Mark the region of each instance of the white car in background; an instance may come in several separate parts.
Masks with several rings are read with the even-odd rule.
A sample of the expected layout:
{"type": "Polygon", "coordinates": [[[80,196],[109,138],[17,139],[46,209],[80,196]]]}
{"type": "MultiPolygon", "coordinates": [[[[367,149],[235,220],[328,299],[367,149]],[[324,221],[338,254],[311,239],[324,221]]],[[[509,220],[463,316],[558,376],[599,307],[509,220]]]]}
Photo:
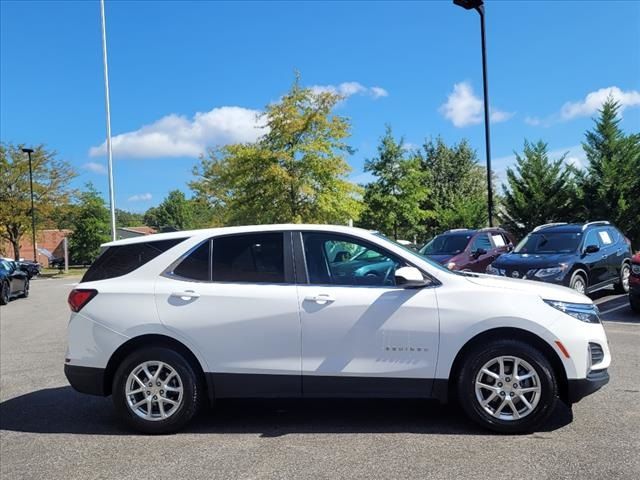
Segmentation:
{"type": "Polygon", "coordinates": [[[176,432],[192,418],[200,406],[219,397],[387,397],[457,399],[465,413],[481,425],[500,432],[520,432],[538,429],[552,412],[559,398],[570,405],[606,384],[611,357],[596,307],[588,297],[561,286],[475,274],[452,272],[379,235],[356,228],[314,225],[267,225],[166,233],[105,243],[102,253],[68,297],[72,312],[69,324],[65,372],[70,384],[79,392],[112,396],[117,412],[134,428],[147,433],[176,432]]]}

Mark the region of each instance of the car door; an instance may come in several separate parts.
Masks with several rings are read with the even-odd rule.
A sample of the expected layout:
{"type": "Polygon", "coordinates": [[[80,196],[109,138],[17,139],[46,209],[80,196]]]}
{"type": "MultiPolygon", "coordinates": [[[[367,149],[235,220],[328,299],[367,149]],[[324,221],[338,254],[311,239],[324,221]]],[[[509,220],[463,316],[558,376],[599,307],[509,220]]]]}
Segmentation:
{"type": "Polygon", "coordinates": [[[26,273],[19,269],[15,262],[8,262],[9,268],[10,286],[10,290],[12,296],[24,290],[27,276],[26,273]]]}
{"type": "Polygon", "coordinates": [[[305,396],[426,396],[430,394],[438,354],[439,320],[435,292],[435,288],[405,289],[395,285],[394,271],[406,262],[380,247],[359,238],[346,235],[323,232],[303,232],[294,237],[296,248],[296,273],[303,272],[303,276],[298,278],[298,292],[302,329],[302,356],[303,392],[305,396]],[[332,251],[349,252],[336,259],[329,257],[332,251]]]}
{"type": "Polygon", "coordinates": [[[620,270],[625,257],[625,245],[616,229],[612,227],[607,227],[598,230],[599,239],[607,253],[608,273],[609,280],[618,280],[620,277],[620,270]]]}
{"type": "Polygon", "coordinates": [[[606,249],[600,241],[598,231],[594,229],[587,232],[583,241],[582,253],[583,261],[589,268],[589,286],[594,286],[607,281],[610,277],[609,269],[610,269],[607,257],[608,257],[606,249]],[[590,253],[586,252],[586,248],[590,246],[597,246],[600,250],[590,253]]]}
{"type": "Polygon", "coordinates": [[[157,309],[162,323],[193,344],[205,358],[217,397],[244,396],[299,396],[301,392],[300,368],[301,356],[300,322],[296,288],[294,283],[289,232],[270,232],[238,234],[216,237],[203,243],[176,262],[157,280],[155,289],[157,309]]]}
{"type": "Polygon", "coordinates": [[[489,234],[485,232],[477,233],[470,243],[469,250],[469,258],[468,269],[474,272],[483,273],[485,272],[488,265],[493,261],[495,254],[493,250],[494,247],[489,237],[489,234]],[[485,253],[478,253],[480,248],[485,253]]]}

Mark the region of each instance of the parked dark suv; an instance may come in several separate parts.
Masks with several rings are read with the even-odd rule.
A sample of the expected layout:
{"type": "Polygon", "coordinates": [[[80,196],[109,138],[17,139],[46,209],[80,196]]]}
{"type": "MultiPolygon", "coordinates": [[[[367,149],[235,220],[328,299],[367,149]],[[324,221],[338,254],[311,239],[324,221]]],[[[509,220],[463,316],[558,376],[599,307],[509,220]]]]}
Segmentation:
{"type": "Polygon", "coordinates": [[[537,227],[522,240],[511,253],[502,256],[487,268],[487,273],[504,276],[549,282],[570,287],[582,293],[590,293],[613,284],[618,292],[628,292],[631,267],[631,246],[629,240],[607,221],[596,221],[583,224],[554,223],[537,227]]]}
{"type": "Polygon", "coordinates": [[[419,253],[445,266],[451,270],[471,271],[480,273],[484,273],[488,265],[501,255],[513,250],[513,240],[509,234],[500,228],[486,228],[481,230],[461,229],[454,229],[438,235],[420,249],[419,253]]]}

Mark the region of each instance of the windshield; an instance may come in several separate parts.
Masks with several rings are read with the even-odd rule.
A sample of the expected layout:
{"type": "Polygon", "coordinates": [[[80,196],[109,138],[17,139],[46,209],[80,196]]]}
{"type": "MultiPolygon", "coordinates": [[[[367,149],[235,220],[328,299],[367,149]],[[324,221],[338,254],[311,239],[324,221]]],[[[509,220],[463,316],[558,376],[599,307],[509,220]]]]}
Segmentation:
{"type": "Polygon", "coordinates": [[[531,233],[524,238],[515,248],[514,253],[548,254],[559,253],[570,253],[577,250],[581,240],[582,235],[580,232],[552,233],[554,232],[544,233],[540,232],[538,233],[531,233]]]}
{"type": "Polygon", "coordinates": [[[385,240],[392,244],[401,248],[406,252],[410,254],[414,258],[418,259],[420,261],[429,263],[433,267],[448,273],[453,273],[448,269],[440,264],[435,262],[402,244],[396,242],[382,234],[378,232],[373,234],[377,235],[376,236],[385,240]]]}
{"type": "Polygon", "coordinates": [[[438,235],[424,246],[419,252],[424,255],[457,255],[465,249],[471,237],[471,234],[457,234],[455,235],[447,234],[445,235],[438,235]]]}

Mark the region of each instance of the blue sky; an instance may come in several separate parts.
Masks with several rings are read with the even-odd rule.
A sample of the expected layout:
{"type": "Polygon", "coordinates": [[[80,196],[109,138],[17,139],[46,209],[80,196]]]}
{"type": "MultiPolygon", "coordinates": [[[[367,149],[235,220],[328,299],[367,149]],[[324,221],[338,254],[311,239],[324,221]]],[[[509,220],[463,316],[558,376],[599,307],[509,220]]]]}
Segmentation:
{"type": "MultiPolygon", "coordinates": [[[[301,73],[303,85],[335,89],[349,95],[337,112],[352,119],[351,145],[358,151],[348,159],[353,168],[352,179],[361,182],[364,159],[372,157],[386,122],[411,145],[420,145],[426,137],[441,135],[450,143],[467,137],[484,162],[481,64],[478,14],[457,8],[450,2],[134,2],[106,0],[110,76],[116,207],[139,212],[160,202],[171,188],[186,190],[199,152],[207,145],[255,139],[254,114],[289,89],[296,69],[301,73]]],[[[624,104],[622,127],[628,131],[640,131],[640,2],[586,1],[513,2],[487,1],[488,56],[494,166],[500,176],[513,160],[513,150],[521,150],[524,138],[547,141],[554,155],[568,151],[573,162],[584,161],[579,145],[602,98],[611,92],[624,104]]],[[[7,142],[47,145],[79,170],[76,186],[91,180],[106,196],[105,158],[100,147],[105,137],[99,2],[16,1],[0,1],[0,140],[7,142]]]]}

